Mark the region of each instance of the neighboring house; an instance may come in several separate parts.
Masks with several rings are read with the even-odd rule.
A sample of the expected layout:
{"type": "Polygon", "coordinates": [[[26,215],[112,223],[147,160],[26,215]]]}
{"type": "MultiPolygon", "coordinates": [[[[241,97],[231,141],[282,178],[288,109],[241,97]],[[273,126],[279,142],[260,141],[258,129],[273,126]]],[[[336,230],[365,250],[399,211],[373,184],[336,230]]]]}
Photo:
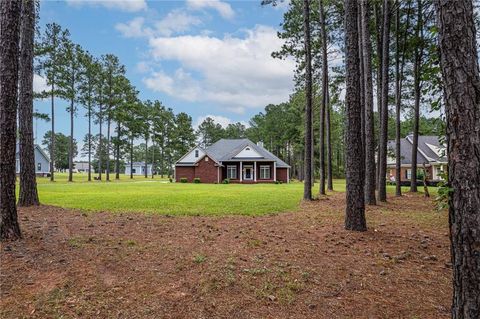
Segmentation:
{"type": "MultiPolygon", "coordinates": [[[[88,172],[89,170],[89,166],[88,161],[81,161],[77,162],[74,162],[74,169],[78,172],[88,172]]],[[[91,172],[94,172],[93,166],[91,164],[90,168],[91,172]]]]}
{"type": "Polygon", "coordinates": [[[232,182],[241,183],[249,183],[272,182],[278,181],[289,182],[289,172],[290,166],[268,151],[259,142],[259,146],[247,139],[222,139],[205,149],[199,146],[192,149],[175,163],[175,176],[177,183],[181,178],[186,178],[188,182],[192,182],[195,178],[199,178],[202,183],[220,183],[227,178],[232,182]]]}
{"type": "MultiPolygon", "coordinates": [[[[438,136],[419,136],[418,139],[417,164],[417,172],[422,172],[424,163],[430,181],[437,181],[442,180],[441,174],[447,170],[447,166],[446,147],[440,143],[438,136]]],[[[412,177],[411,163],[413,147],[413,135],[409,135],[405,138],[400,140],[401,144],[401,181],[410,181],[412,177]]],[[[389,180],[394,180],[396,171],[395,148],[395,140],[393,140],[388,142],[387,177],[389,180]]]]}
{"type": "MultiPolygon", "coordinates": [[[[44,151],[39,145],[35,145],[34,147],[35,167],[35,171],[37,175],[41,176],[45,176],[50,174],[50,160],[46,153],[44,151]]],[[[20,162],[19,149],[19,145],[17,142],[16,149],[16,174],[20,174],[20,162]]]]}
{"type": "MultiPolygon", "coordinates": [[[[145,175],[145,163],[143,162],[134,162],[132,167],[132,171],[133,175],[145,175]]],[[[126,175],[130,175],[130,171],[131,167],[130,163],[126,163],[125,166],[125,173],[126,175]]],[[[152,164],[147,164],[147,175],[151,175],[152,173],[152,164]]]]}

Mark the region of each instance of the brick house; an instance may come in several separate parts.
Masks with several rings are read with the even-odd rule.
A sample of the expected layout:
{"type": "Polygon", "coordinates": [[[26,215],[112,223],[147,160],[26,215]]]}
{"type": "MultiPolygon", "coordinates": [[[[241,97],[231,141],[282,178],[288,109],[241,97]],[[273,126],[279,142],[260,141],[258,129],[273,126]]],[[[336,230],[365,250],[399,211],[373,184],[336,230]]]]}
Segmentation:
{"type": "Polygon", "coordinates": [[[247,139],[222,139],[205,149],[197,145],[175,163],[175,178],[178,183],[182,178],[186,178],[188,182],[192,182],[195,178],[199,178],[202,183],[220,183],[226,179],[233,183],[264,183],[280,181],[288,184],[290,166],[268,151],[259,143],[258,145],[247,139]]]}
{"type": "MultiPolygon", "coordinates": [[[[424,163],[428,176],[428,180],[433,181],[438,181],[442,180],[441,172],[446,172],[447,168],[446,148],[439,140],[438,136],[419,136],[418,139],[417,164],[417,172],[422,172],[424,163]]],[[[400,140],[401,150],[401,181],[410,181],[412,177],[411,174],[411,163],[413,147],[413,135],[409,135],[400,140]]],[[[387,175],[387,179],[394,181],[396,170],[395,147],[395,140],[390,140],[388,144],[387,175]]]]}

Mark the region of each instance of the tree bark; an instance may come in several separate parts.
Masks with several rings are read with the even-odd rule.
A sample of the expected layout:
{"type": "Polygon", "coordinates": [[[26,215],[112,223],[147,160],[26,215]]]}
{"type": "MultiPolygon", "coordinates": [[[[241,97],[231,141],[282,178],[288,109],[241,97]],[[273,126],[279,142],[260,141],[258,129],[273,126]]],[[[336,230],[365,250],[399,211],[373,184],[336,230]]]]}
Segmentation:
{"type": "Polygon", "coordinates": [[[120,145],[121,127],[120,122],[117,122],[117,135],[116,154],[116,159],[115,170],[116,172],[115,179],[118,180],[120,179],[120,145]]]}
{"type": "Polygon", "coordinates": [[[437,21],[439,32],[440,63],[443,77],[444,98],[446,106],[448,157],[448,185],[452,190],[449,197],[449,217],[452,261],[453,267],[453,295],[452,318],[480,318],[480,193],[480,81],[475,26],[474,22],[472,1],[455,1],[439,0],[435,2],[437,14],[437,21]]]}
{"type": "MultiPolygon", "coordinates": [[[[69,154],[69,176],[68,180],[69,182],[73,182],[73,157],[74,137],[73,138],[74,130],[74,114],[75,112],[74,97],[71,98],[70,109],[70,133],[69,154]]],[[[75,74],[75,71],[72,67],[72,81],[71,85],[72,93],[74,92],[75,74]]]]}
{"type": "Polygon", "coordinates": [[[333,191],[333,184],[332,161],[332,153],[331,132],[331,128],[330,105],[330,100],[328,84],[327,82],[327,88],[326,92],[327,96],[326,113],[326,125],[327,159],[327,188],[329,191],[333,191]]]}
{"type": "Polygon", "coordinates": [[[22,6],[20,40],[20,50],[19,97],[19,108],[18,112],[19,118],[19,139],[20,175],[20,186],[18,206],[30,206],[39,205],[38,191],[37,190],[35,160],[35,149],[33,131],[33,63],[34,55],[33,51],[34,45],[35,19],[35,2],[32,0],[24,0],[22,6]]]}
{"type": "MultiPolygon", "coordinates": [[[[106,158],[107,162],[106,163],[106,181],[110,181],[110,143],[111,145],[110,138],[111,119],[110,114],[109,113],[107,120],[107,141],[106,158]]],[[[109,111],[111,110],[109,106],[109,111]]]]}
{"type": "Polygon", "coordinates": [[[134,148],[133,144],[133,140],[134,140],[132,136],[130,143],[130,179],[133,179],[133,146],[134,148]]]}
{"type": "Polygon", "coordinates": [[[312,137],[311,133],[312,129],[312,78],[311,55],[310,23],[310,0],[303,0],[303,12],[304,18],[303,22],[304,34],[305,58],[305,92],[306,96],[305,117],[305,149],[304,168],[305,172],[304,177],[304,193],[303,200],[312,200],[312,159],[311,155],[312,153],[312,137]]]}
{"type": "Polygon", "coordinates": [[[19,72],[19,50],[20,32],[21,2],[14,0],[4,0],[0,2],[0,240],[15,240],[21,238],[21,234],[17,215],[15,190],[16,184],[16,125],[17,103],[17,88],[19,72]]]}
{"type": "MultiPolygon", "coordinates": [[[[55,78],[55,74],[52,74],[51,85],[51,90],[50,94],[51,100],[51,131],[50,154],[50,179],[53,183],[54,180],[55,162],[55,138],[56,140],[55,131],[55,78]]],[[[53,46],[52,57],[52,61],[56,61],[57,39],[57,35],[54,31],[52,40],[53,46]]]]}
{"type": "Polygon", "coordinates": [[[414,113],[413,128],[412,147],[411,170],[410,192],[417,192],[417,158],[418,146],[419,124],[420,109],[421,89],[421,69],[423,50],[423,11],[422,0],[417,0],[417,17],[416,36],[418,43],[415,48],[414,67],[414,113]]]}
{"type": "Polygon", "coordinates": [[[89,97],[88,106],[88,181],[91,181],[91,138],[91,102],[89,97]]]}
{"type": "Polygon", "coordinates": [[[147,167],[148,169],[148,137],[145,137],[145,155],[144,172],[144,177],[147,178],[148,176],[147,167]]]}
{"type": "Polygon", "coordinates": [[[99,120],[99,133],[98,154],[98,180],[101,181],[102,179],[102,169],[103,171],[102,164],[102,148],[103,144],[102,139],[103,141],[102,128],[102,122],[103,118],[102,111],[102,103],[100,103],[99,106],[99,114],[98,112],[99,120]]]}
{"type": "Polygon", "coordinates": [[[378,192],[378,200],[384,202],[386,201],[386,178],[388,130],[388,99],[389,65],[390,31],[390,0],[384,0],[384,8],[382,51],[382,81],[381,108],[380,112],[381,114],[379,155],[378,192]]]}
{"type": "MultiPolygon", "coordinates": [[[[382,77],[383,47],[383,22],[380,4],[378,0],[375,4],[375,13],[376,35],[376,40],[377,44],[376,48],[377,58],[376,82],[377,86],[376,92],[377,98],[377,111],[379,115],[379,124],[382,120],[382,112],[381,114],[382,104],[381,102],[382,98],[382,77]]],[[[378,191],[379,183],[380,161],[377,160],[380,158],[380,142],[377,149],[376,178],[375,186],[378,191]]],[[[379,129],[380,131],[380,124],[379,129]]]]}
{"type": "Polygon", "coordinates": [[[363,80],[365,97],[365,202],[369,205],[376,205],[375,188],[376,177],[375,154],[375,141],[374,124],[373,101],[372,65],[372,56],[371,41],[369,29],[369,15],[368,0],[361,0],[361,12],[362,26],[361,30],[362,34],[362,44],[364,53],[363,56],[364,76],[363,80]]]}
{"type": "Polygon", "coordinates": [[[346,230],[363,231],[367,230],[365,215],[364,192],[364,181],[362,178],[364,174],[364,163],[358,159],[362,156],[361,134],[360,76],[359,62],[358,33],[357,27],[358,13],[358,5],[356,0],[345,0],[345,50],[346,72],[346,95],[345,99],[346,111],[346,208],[345,226],[346,230]]]}
{"type": "Polygon", "coordinates": [[[325,177],[326,173],[325,168],[325,120],[327,104],[328,92],[328,66],[326,26],[325,18],[324,5],[324,0],[319,0],[319,10],[321,34],[322,56],[322,83],[321,85],[322,89],[320,113],[320,125],[319,139],[320,153],[319,157],[320,167],[320,182],[319,191],[320,195],[326,195],[325,186],[325,177]]]}
{"type": "Polygon", "coordinates": [[[403,42],[401,50],[400,47],[400,8],[397,9],[396,20],[396,79],[395,77],[396,84],[395,88],[396,116],[396,122],[395,131],[396,139],[395,147],[396,169],[395,176],[396,192],[396,196],[402,196],[401,185],[401,135],[401,112],[402,90],[403,79],[406,51],[406,43],[410,19],[410,7],[411,1],[409,1],[405,30],[403,34],[403,42]]]}

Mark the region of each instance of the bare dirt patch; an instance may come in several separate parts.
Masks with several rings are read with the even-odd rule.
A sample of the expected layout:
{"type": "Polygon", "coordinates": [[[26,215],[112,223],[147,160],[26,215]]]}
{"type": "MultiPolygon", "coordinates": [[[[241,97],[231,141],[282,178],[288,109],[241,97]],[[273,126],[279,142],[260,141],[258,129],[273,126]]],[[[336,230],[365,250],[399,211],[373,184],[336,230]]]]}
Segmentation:
{"type": "Polygon", "coordinates": [[[20,210],[21,225],[24,237],[22,241],[1,244],[0,301],[0,317],[5,318],[180,318],[448,318],[451,293],[447,215],[432,210],[433,202],[416,195],[407,195],[399,199],[390,199],[390,203],[367,209],[369,231],[362,233],[347,232],[343,228],[344,194],[336,193],[325,199],[303,204],[298,212],[259,217],[170,217],[139,214],[86,213],[47,206],[20,210]]]}

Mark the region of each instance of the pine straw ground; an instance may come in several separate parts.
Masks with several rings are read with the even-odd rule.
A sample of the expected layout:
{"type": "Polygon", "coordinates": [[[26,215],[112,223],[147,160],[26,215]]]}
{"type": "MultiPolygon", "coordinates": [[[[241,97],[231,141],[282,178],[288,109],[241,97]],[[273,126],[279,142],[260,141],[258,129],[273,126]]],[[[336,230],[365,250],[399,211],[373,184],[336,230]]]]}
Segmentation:
{"type": "Polygon", "coordinates": [[[86,213],[46,206],[19,210],[24,239],[18,242],[1,244],[1,282],[0,318],[7,318],[322,318],[448,318],[451,295],[451,271],[446,213],[432,211],[433,203],[418,195],[406,195],[400,199],[390,198],[388,204],[367,209],[369,231],[362,233],[347,232],[343,228],[344,193],[336,193],[325,199],[303,204],[298,212],[258,217],[174,217],[139,214],[86,213]]]}

